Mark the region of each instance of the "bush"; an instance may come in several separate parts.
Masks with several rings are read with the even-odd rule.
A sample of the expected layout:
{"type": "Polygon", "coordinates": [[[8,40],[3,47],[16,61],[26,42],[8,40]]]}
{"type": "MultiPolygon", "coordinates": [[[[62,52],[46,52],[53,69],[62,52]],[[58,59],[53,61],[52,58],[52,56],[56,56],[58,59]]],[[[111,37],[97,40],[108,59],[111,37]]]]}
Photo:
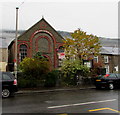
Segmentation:
{"type": "Polygon", "coordinates": [[[17,77],[18,83],[18,88],[32,88],[37,86],[37,79],[35,79],[35,78],[31,76],[27,76],[27,75],[21,72],[21,73],[18,74],[18,79],[17,77]]]}
{"type": "Polygon", "coordinates": [[[45,74],[50,71],[50,67],[49,62],[42,59],[35,58],[31,58],[25,57],[27,58],[24,58],[22,62],[20,64],[19,68],[22,72],[28,76],[31,76],[37,79],[41,79],[39,78],[44,74],[45,74]]]}
{"type": "Polygon", "coordinates": [[[44,87],[44,86],[47,87],[55,87],[58,79],[59,77],[59,71],[55,70],[52,71],[41,76],[42,77],[39,77],[43,79],[37,79],[32,76],[29,75],[29,76],[24,73],[20,72],[18,75],[18,88],[31,88],[44,87]]]}
{"type": "Polygon", "coordinates": [[[89,68],[81,64],[79,60],[75,59],[77,60],[66,60],[64,61],[61,69],[63,73],[63,75],[62,79],[65,83],[67,85],[77,85],[77,77],[76,77],[78,74],[84,77],[88,77],[89,75],[89,68]]]}
{"type": "Polygon", "coordinates": [[[52,71],[45,75],[45,81],[44,86],[47,87],[55,87],[59,76],[59,71],[55,70],[52,71]]]}

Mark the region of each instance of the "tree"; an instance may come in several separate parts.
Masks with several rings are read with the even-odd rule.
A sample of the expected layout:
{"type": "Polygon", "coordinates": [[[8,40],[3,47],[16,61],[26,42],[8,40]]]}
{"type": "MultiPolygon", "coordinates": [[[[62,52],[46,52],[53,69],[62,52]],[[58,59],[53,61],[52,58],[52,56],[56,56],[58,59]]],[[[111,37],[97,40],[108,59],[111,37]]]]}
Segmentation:
{"type": "Polygon", "coordinates": [[[89,68],[85,67],[87,66],[81,65],[80,64],[80,60],[76,60],[78,59],[74,60],[66,60],[64,61],[61,69],[63,73],[63,81],[66,81],[64,82],[68,84],[66,85],[76,85],[77,81],[76,75],[77,77],[77,72],[80,71],[83,77],[84,75],[84,77],[87,76],[89,73],[89,68]]]}
{"type": "Polygon", "coordinates": [[[68,84],[73,83],[71,82],[75,83],[74,81],[76,78],[76,74],[79,73],[79,75],[83,77],[88,76],[89,72],[90,69],[83,65],[83,60],[92,60],[95,55],[96,57],[99,53],[101,47],[99,42],[99,38],[98,37],[91,34],[89,35],[85,32],[79,29],[75,31],[71,35],[72,38],[66,38],[64,41],[64,47],[65,55],[66,59],[63,62],[62,69],[64,76],[63,78],[68,81],[68,84]]]}
{"type": "Polygon", "coordinates": [[[66,59],[70,59],[71,57],[75,59],[79,59],[80,61],[85,60],[89,60],[93,58],[93,55],[96,56],[99,54],[100,48],[101,47],[99,42],[99,38],[98,37],[91,34],[89,35],[85,32],[79,29],[75,31],[73,31],[75,32],[71,34],[72,38],[73,39],[69,38],[66,38],[66,40],[64,42],[65,53],[66,59]]]}

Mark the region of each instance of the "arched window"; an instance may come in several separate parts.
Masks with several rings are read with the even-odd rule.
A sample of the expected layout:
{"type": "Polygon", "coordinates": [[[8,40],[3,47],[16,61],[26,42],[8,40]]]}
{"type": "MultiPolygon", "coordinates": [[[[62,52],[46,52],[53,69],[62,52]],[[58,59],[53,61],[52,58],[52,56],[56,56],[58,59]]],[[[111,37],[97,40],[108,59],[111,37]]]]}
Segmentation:
{"type": "Polygon", "coordinates": [[[20,51],[19,55],[20,63],[27,55],[27,46],[25,44],[21,44],[23,45],[20,45],[20,51]]]}

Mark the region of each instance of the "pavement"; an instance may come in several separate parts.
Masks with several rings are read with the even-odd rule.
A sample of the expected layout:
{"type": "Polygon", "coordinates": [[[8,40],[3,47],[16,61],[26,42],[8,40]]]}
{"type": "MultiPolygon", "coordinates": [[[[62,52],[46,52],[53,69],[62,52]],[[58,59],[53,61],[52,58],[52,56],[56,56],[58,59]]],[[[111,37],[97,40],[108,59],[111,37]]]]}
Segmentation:
{"type": "Polygon", "coordinates": [[[38,93],[52,92],[61,91],[67,91],[80,90],[90,89],[94,89],[96,87],[93,85],[91,86],[79,86],[75,87],[77,86],[73,87],[61,87],[47,88],[31,88],[23,89],[19,89],[17,93],[16,91],[16,94],[25,94],[38,93]]]}

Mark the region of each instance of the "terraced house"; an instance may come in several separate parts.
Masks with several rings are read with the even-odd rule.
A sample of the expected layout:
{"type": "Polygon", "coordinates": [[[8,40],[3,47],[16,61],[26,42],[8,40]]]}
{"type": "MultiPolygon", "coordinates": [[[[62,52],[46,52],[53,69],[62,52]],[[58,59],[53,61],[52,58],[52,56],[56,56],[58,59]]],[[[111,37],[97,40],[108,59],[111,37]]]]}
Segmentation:
{"type": "Polygon", "coordinates": [[[118,51],[119,48],[117,47],[102,47],[101,50],[100,55],[95,57],[94,58],[94,62],[98,62],[96,63],[100,62],[102,66],[102,68],[105,68],[106,69],[106,73],[111,73],[120,71],[118,70],[119,64],[119,55],[120,55],[118,51]]]}

